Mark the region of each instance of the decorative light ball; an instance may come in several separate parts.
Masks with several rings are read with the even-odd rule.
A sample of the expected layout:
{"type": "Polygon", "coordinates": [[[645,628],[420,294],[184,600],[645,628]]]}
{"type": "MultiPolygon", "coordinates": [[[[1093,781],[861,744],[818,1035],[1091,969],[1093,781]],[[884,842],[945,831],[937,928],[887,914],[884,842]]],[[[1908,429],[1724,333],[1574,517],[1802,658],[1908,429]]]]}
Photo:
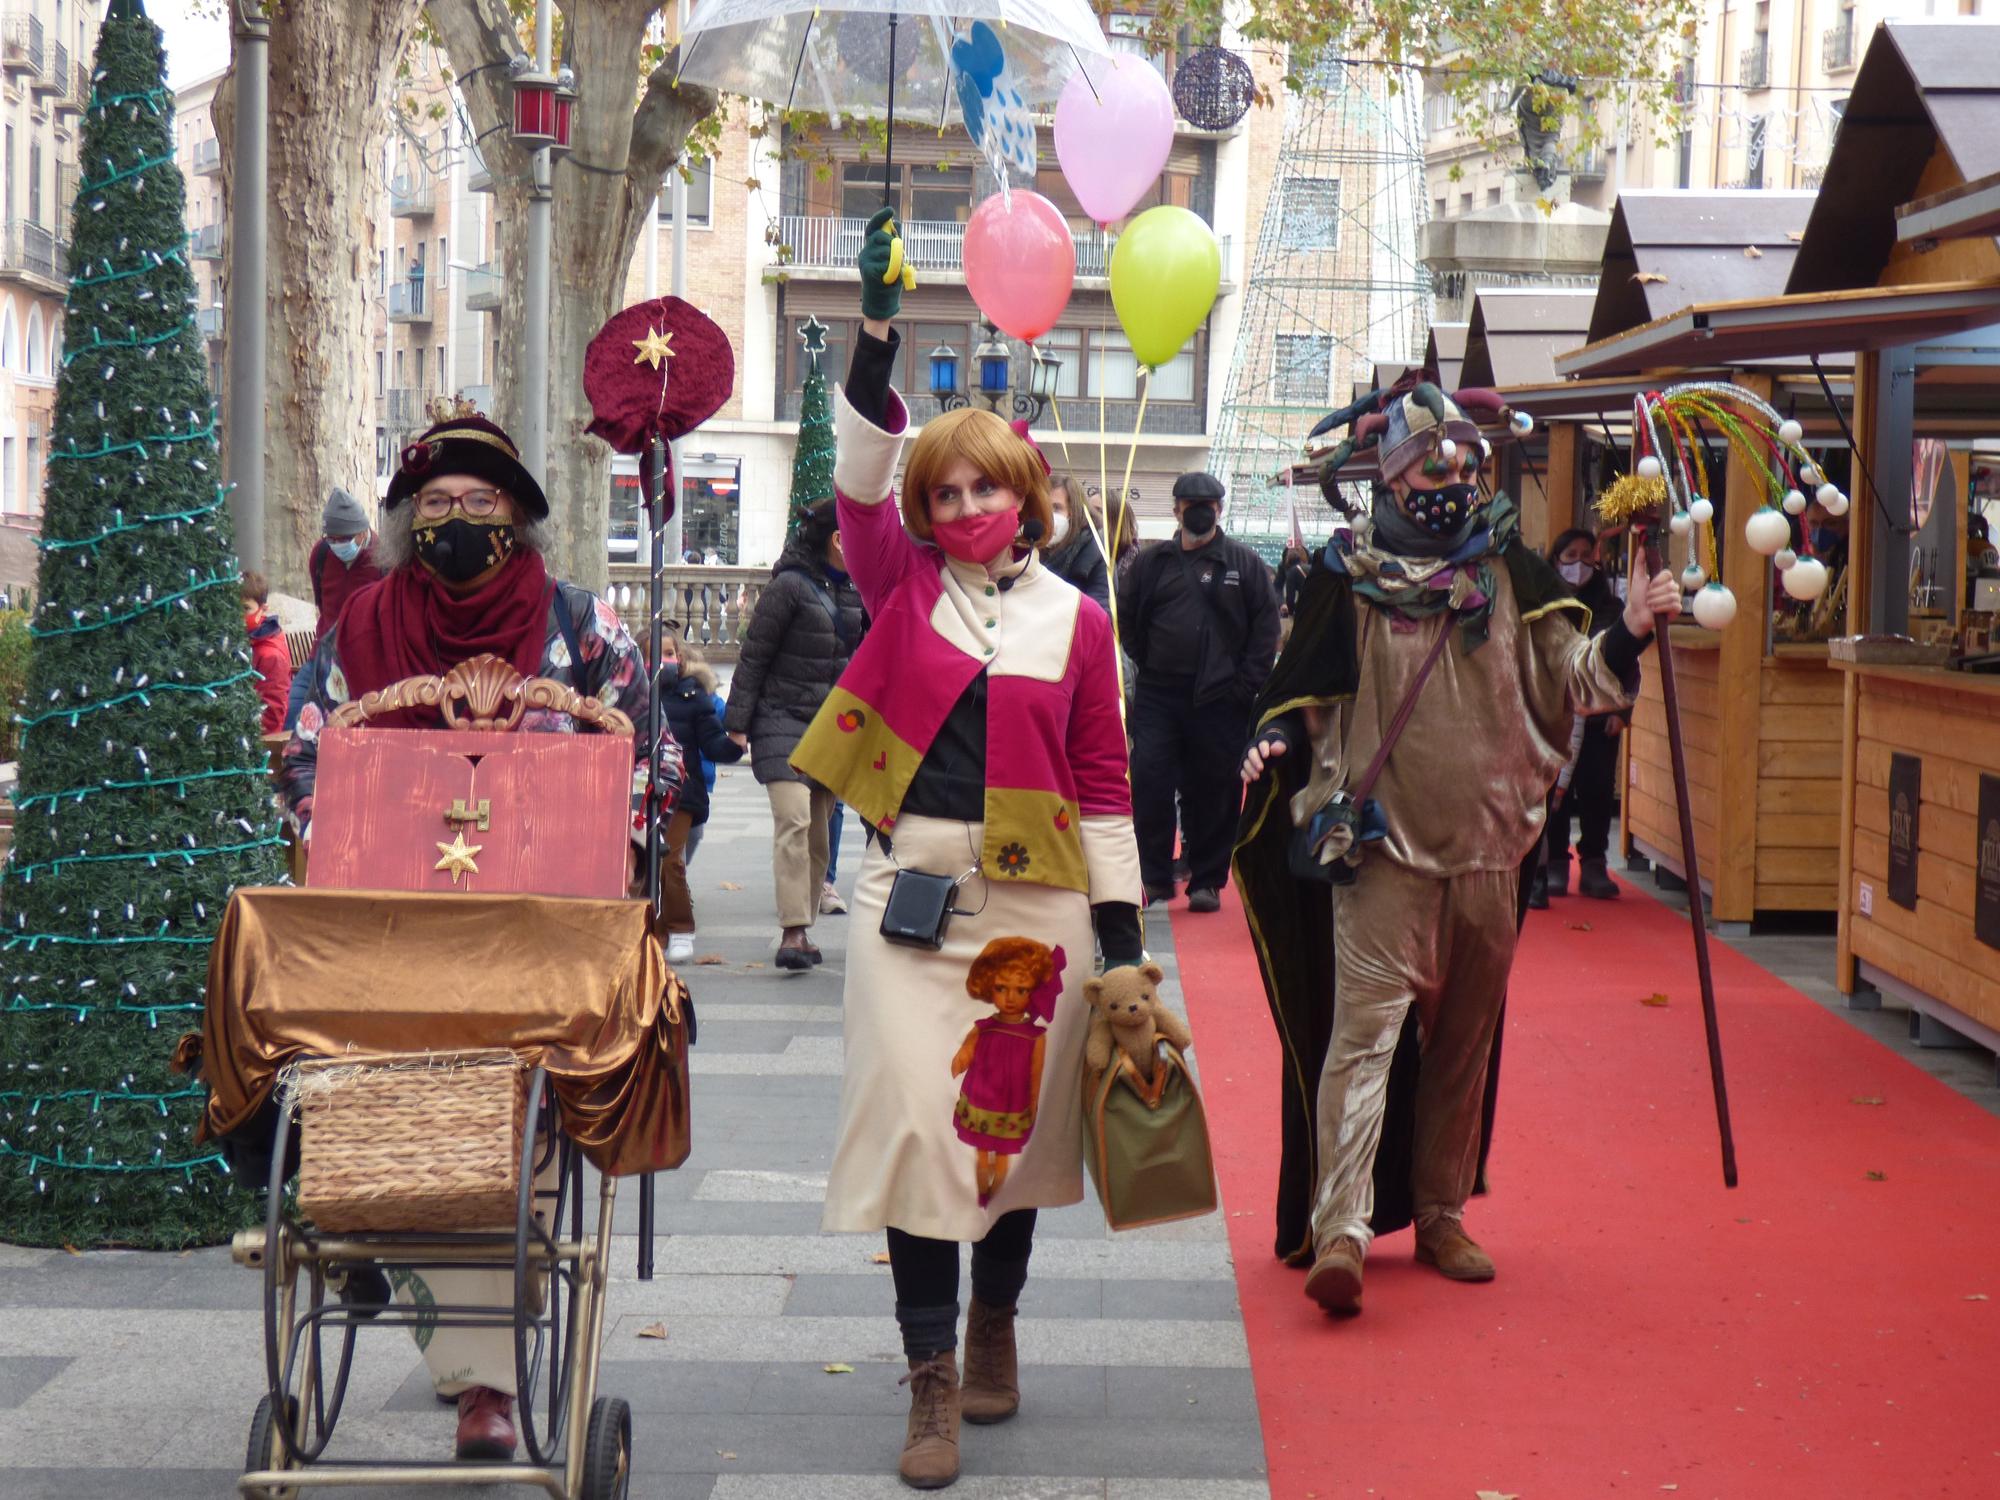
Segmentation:
{"type": "Polygon", "coordinates": [[[1800,466],[1798,473],[1801,483],[1809,485],[1821,485],[1824,480],[1824,474],[1817,466],[1809,463],[1800,466]]]}
{"type": "Polygon", "coordinates": [[[1796,489],[1788,489],[1783,497],[1782,508],[1787,514],[1796,516],[1804,512],[1807,502],[1802,492],[1796,489]]]}
{"type": "Polygon", "coordinates": [[[1792,548],[1786,547],[1779,550],[1772,558],[1773,566],[1781,572],[1790,569],[1797,562],[1797,554],[1792,548]]]}
{"type": "Polygon", "coordinates": [[[1707,629],[1720,631],[1732,621],[1737,611],[1737,602],[1733,592],[1718,581],[1709,584],[1696,593],[1691,609],[1698,624],[1707,629]]]}
{"type": "Polygon", "coordinates": [[[1790,541],[1790,524],[1786,516],[1779,510],[1766,506],[1751,515],[1745,525],[1746,537],[1751,548],[1764,556],[1772,556],[1790,541]]]}
{"type": "Polygon", "coordinates": [[[1708,524],[1713,520],[1714,508],[1712,501],[1705,497],[1698,496],[1693,499],[1688,508],[1688,513],[1694,524],[1708,524]]]}
{"type": "Polygon", "coordinates": [[[1818,558],[1806,557],[1798,560],[1795,565],[1780,576],[1786,593],[1796,600],[1807,601],[1817,599],[1826,589],[1829,579],[1828,569],[1818,558]]]}
{"type": "Polygon", "coordinates": [[[1638,477],[1646,479],[1655,479],[1660,477],[1662,473],[1662,466],[1660,461],[1656,456],[1647,455],[1640,458],[1635,466],[1638,477]]]}
{"type": "Polygon", "coordinates": [[[1492,452],[1492,447],[1490,442],[1486,439],[1482,437],[1479,444],[1481,460],[1484,461],[1491,458],[1492,452]]]}
{"type": "Polygon", "coordinates": [[[1781,441],[1789,445],[1797,445],[1803,438],[1803,426],[1794,419],[1786,419],[1779,424],[1778,435],[1781,441]]]}
{"type": "Polygon", "coordinates": [[[1669,526],[1672,533],[1677,536],[1687,536],[1692,529],[1693,522],[1691,516],[1686,512],[1676,512],[1670,517],[1669,526]]]}
{"type": "Polygon", "coordinates": [[[1438,451],[1441,458],[1449,462],[1457,457],[1458,446],[1455,440],[1449,437],[1443,437],[1438,444],[1438,451]]]}
{"type": "Polygon", "coordinates": [[[1829,482],[1822,482],[1816,488],[1814,497],[1816,501],[1824,507],[1830,505],[1833,498],[1839,493],[1837,487],[1829,482]]]}
{"type": "Polygon", "coordinates": [[[1850,507],[1850,500],[1844,493],[1836,489],[1830,498],[1823,498],[1821,503],[1830,516],[1838,517],[1846,514],[1850,507]]]}
{"type": "Polygon", "coordinates": [[[1524,411],[1515,410],[1510,412],[1509,419],[1510,429],[1518,436],[1525,436],[1532,432],[1534,427],[1534,419],[1530,414],[1524,411]]]}
{"type": "Polygon", "coordinates": [[[1708,580],[1708,575],[1698,563],[1690,562],[1680,574],[1680,582],[1683,590],[1691,592],[1700,589],[1708,580]]]}

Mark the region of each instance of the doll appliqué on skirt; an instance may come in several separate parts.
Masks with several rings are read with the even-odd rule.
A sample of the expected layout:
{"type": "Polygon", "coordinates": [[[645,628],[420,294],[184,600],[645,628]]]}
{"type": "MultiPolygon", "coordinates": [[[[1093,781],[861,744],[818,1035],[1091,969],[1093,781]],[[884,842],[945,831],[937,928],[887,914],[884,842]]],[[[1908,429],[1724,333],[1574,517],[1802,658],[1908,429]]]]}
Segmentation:
{"type": "Polygon", "coordinates": [[[953,1118],[958,1137],[976,1149],[975,1181],[981,1206],[988,1204],[1007,1178],[1011,1158],[1023,1150],[1033,1130],[1038,1108],[1049,1024],[1053,1018],[1066,962],[1064,951],[1024,937],[999,937],[986,944],[967,971],[966,990],[972,998],[993,1005],[995,1014],[975,1022],[951,1061],[952,1075],[963,1079],[953,1118]]]}

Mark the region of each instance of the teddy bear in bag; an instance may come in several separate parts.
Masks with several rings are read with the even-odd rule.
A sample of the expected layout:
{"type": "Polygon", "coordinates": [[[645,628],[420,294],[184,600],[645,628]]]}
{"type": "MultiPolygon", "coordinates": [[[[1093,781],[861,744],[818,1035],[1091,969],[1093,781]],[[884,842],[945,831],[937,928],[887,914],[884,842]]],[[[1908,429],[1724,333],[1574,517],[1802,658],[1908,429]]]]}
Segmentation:
{"type": "Polygon", "coordinates": [[[1191,1034],[1183,1020],[1163,1003],[1157,990],[1166,975],[1158,965],[1149,963],[1140,966],[1116,968],[1086,982],[1083,992],[1092,1009],[1085,1049],[1086,1066],[1097,1075],[1112,1065],[1114,1046],[1130,1058],[1137,1073],[1148,1082],[1152,1081],[1157,1057],[1157,1040],[1162,1037],[1183,1052],[1191,1046],[1191,1034]]]}

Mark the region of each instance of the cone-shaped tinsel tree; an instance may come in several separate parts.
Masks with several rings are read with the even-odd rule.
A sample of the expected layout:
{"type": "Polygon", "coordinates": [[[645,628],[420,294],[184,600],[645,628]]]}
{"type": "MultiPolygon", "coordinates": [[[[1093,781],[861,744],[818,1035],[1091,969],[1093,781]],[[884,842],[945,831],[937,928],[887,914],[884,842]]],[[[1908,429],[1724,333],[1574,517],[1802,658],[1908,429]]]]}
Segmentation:
{"type": "Polygon", "coordinates": [[[280,832],[270,795],[209,392],[191,302],[183,203],[160,34],[137,0],[114,0],[101,30],[74,205],[63,357],[49,452],[40,577],[13,846],[0,889],[0,1241],[174,1247],[217,1241],[244,1222],[249,1200],[233,1189],[213,1146],[195,1141],[202,1088],[169,1067],[177,1035],[199,1026],[208,948],[231,888],[281,879],[280,832]]]}
{"type": "Polygon", "coordinates": [[[814,351],[803,387],[799,430],[793,462],[789,534],[814,504],[834,498],[833,476],[835,449],[835,436],[825,380],[818,367],[817,351],[814,351]]]}

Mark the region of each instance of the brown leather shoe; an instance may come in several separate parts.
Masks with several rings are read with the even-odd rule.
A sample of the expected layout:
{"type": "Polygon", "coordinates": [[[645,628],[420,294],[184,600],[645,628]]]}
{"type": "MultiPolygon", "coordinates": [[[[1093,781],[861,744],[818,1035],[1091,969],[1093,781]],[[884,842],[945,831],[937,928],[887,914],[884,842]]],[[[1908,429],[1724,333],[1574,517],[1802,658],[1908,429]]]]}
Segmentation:
{"type": "Polygon", "coordinates": [[[1348,1236],[1340,1236],[1319,1251],[1305,1284],[1305,1293],[1329,1312],[1342,1315],[1356,1315],[1361,1309],[1365,1249],[1359,1242],[1348,1236]]]}
{"type": "Polygon", "coordinates": [[[969,1305],[961,1402],[963,1420],[982,1425],[1003,1422],[1017,1413],[1020,1403],[1017,1351],[1014,1330],[1017,1309],[993,1307],[974,1297],[969,1305]]]}
{"type": "Polygon", "coordinates": [[[456,1456],[461,1461],[506,1462],[514,1456],[518,1439],[512,1417],[514,1401],[512,1397],[487,1387],[471,1387],[458,1396],[459,1419],[456,1440],[456,1456]]]}
{"type": "Polygon", "coordinates": [[[960,1390],[955,1351],[945,1351],[927,1360],[910,1360],[908,1374],[898,1383],[910,1385],[912,1398],[905,1444],[899,1463],[899,1475],[904,1483],[916,1489],[938,1489],[951,1485],[959,1476],[960,1390]]]}
{"type": "Polygon", "coordinates": [[[1465,1233],[1461,1225],[1454,1220],[1440,1219],[1429,1226],[1418,1228],[1415,1258],[1418,1263],[1435,1266],[1447,1279],[1466,1282],[1486,1282],[1495,1279],[1495,1267],[1491,1257],[1465,1233]]]}

